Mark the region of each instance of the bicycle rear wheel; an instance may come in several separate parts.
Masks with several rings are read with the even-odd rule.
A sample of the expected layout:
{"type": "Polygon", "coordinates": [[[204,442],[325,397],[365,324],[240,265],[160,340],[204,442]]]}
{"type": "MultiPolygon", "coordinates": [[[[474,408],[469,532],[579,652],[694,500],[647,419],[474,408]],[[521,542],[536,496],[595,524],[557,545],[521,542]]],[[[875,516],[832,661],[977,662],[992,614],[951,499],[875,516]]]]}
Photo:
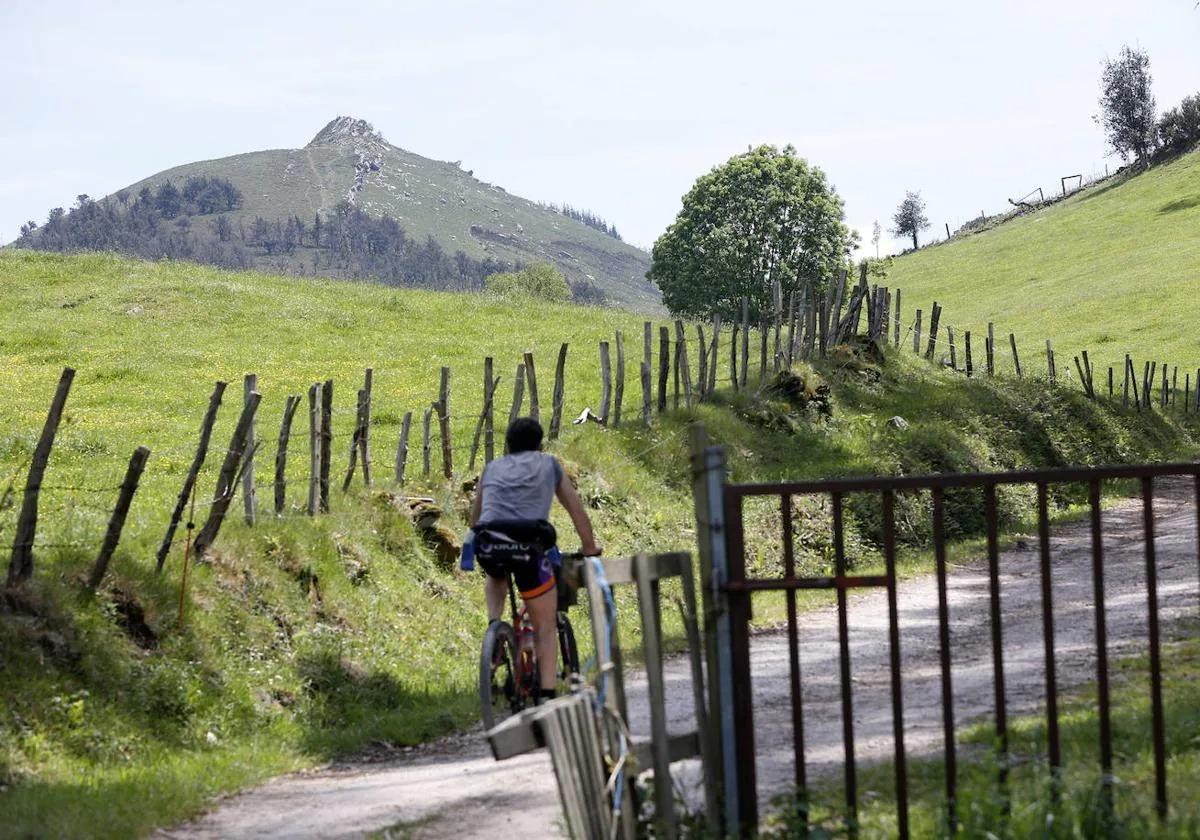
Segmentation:
{"type": "Polygon", "coordinates": [[[517,683],[517,651],[513,629],[508,623],[495,619],[489,625],[484,638],[481,654],[479,674],[479,690],[484,730],[489,730],[522,708],[524,704],[524,699],[517,683]]]}
{"type": "Polygon", "coordinates": [[[570,688],[573,676],[577,676],[580,671],[580,665],[578,651],[573,627],[566,613],[561,611],[557,615],[557,630],[560,658],[559,678],[570,688]]]}

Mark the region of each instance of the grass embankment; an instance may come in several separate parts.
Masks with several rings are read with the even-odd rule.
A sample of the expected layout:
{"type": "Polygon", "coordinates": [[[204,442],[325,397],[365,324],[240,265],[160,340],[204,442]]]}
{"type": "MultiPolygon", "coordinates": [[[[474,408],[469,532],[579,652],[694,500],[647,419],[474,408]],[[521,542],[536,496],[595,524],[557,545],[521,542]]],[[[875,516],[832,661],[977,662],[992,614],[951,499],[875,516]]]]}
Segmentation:
{"type": "MultiPolygon", "coordinates": [[[[33,585],[0,607],[0,778],[6,829],[19,834],[129,836],[195,813],[212,795],[377,742],[414,743],[475,721],[475,658],[485,624],[479,580],[439,564],[395,502],[389,465],[403,411],[421,411],[435,396],[439,365],[454,368],[452,407],[455,446],[467,442],[480,401],[477,380],[483,355],[495,355],[502,380],[497,415],[507,417],[512,372],[523,350],[535,349],[544,393],[557,343],[568,338],[567,415],[598,400],[596,342],[619,329],[639,337],[641,320],[625,313],[215,271],[188,265],[147,264],[103,256],[60,257],[20,252],[0,254],[0,391],[0,476],[20,478],[62,365],[79,369],[46,481],[51,488],[115,486],[133,447],[145,443],[153,453],[107,582],[95,597],[82,595],[78,578],[93,560],[113,494],[46,489],[39,529],[40,549],[33,585]],[[368,364],[376,369],[374,426],[377,490],[333,491],[333,513],[311,520],[300,515],[306,465],[305,421],[292,447],[288,515],[247,527],[235,511],[210,557],[191,572],[184,623],[177,622],[182,538],[158,577],[152,564],[214,378],[233,383],[213,441],[220,453],[232,430],[240,375],[255,370],[262,393],[260,481],[266,476],[285,397],[329,376],[337,381],[334,476],[344,469],[353,413],[351,396],[368,364]]],[[[646,432],[635,422],[618,429],[569,428],[553,449],[575,476],[609,553],[694,548],[686,428],[698,418],[728,450],[734,480],[1121,462],[1190,454],[1194,437],[1177,416],[1122,412],[1035,381],[969,382],[901,353],[876,363],[846,357],[807,371],[803,396],[762,399],[726,393],[692,413],[671,411],[646,432]],[[812,399],[822,378],[830,384],[830,417],[812,399]],[[906,417],[908,429],[888,426],[893,415],[906,417]]],[[[415,447],[404,492],[437,497],[454,529],[462,529],[464,452],[457,450],[454,481],[422,480],[415,447]]],[[[778,568],[778,511],[750,506],[746,533],[756,571],[778,568]]],[[[827,512],[807,501],[795,527],[805,569],[828,568],[827,512]]],[[[849,553],[856,564],[874,563],[878,513],[871,498],[850,500],[849,553]]],[[[928,510],[915,498],[898,507],[913,570],[928,527],[928,510]]],[[[947,496],[948,509],[964,540],[979,534],[979,505],[947,496]]],[[[1019,493],[1002,493],[1001,512],[1006,524],[1026,518],[1032,500],[1019,493]]],[[[212,493],[218,456],[214,455],[200,485],[201,502],[212,493]]],[[[11,537],[15,507],[0,509],[0,540],[11,537]]],[[[639,389],[629,374],[626,411],[639,389]]]]}
{"type": "Polygon", "coordinates": [[[1051,206],[991,229],[896,259],[887,283],[902,289],[905,321],[910,323],[916,308],[924,309],[926,324],[933,300],[944,306],[942,324],[955,326],[960,352],[963,330],[972,330],[979,368],[987,322],[994,321],[998,332],[997,362],[1006,370],[1012,367],[1007,335],[1015,332],[1026,370],[1045,371],[1045,339],[1051,339],[1058,351],[1060,372],[1072,366],[1071,356],[1086,348],[1102,376],[1109,365],[1115,365],[1119,382],[1126,352],[1134,355],[1139,376],[1143,359],[1178,365],[1181,390],[1185,369],[1194,377],[1200,356],[1186,323],[1194,307],[1194,287],[1200,270],[1200,152],[1194,152],[1135,176],[1112,179],[1051,206]]]}
{"type": "MultiPolygon", "coordinates": [[[[960,836],[975,838],[1156,838],[1200,836],[1200,746],[1195,735],[1200,729],[1200,624],[1190,620],[1170,633],[1162,651],[1162,663],[1169,819],[1160,823],[1155,810],[1155,782],[1147,656],[1127,657],[1110,662],[1110,678],[1114,759],[1111,812],[1102,793],[1098,754],[1098,707],[1094,685],[1060,698],[1059,720],[1063,770],[1056,780],[1048,768],[1045,716],[1025,716],[1009,721],[1011,764],[1007,797],[998,785],[993,730],[987,725],[974,726],[959,736],[956,810],[960,836]]],[[[947,836],[944,768],[940,758],[908,762],[910,831],[914,837],[947,836]]],[[[896,833],[894,766],[887,763],[859,769],[860,832],[863,837],[893,837],[896,833]]],[[[816,836],[839,835],[844,829],[844,791],[835,784],[820,790],[811,803],[811,816],[816,836]]],[[[798,826],[787,814],[790,803],[780,802],[782,809],[774,819],[774,832],[788,837],[798,826]]]]}

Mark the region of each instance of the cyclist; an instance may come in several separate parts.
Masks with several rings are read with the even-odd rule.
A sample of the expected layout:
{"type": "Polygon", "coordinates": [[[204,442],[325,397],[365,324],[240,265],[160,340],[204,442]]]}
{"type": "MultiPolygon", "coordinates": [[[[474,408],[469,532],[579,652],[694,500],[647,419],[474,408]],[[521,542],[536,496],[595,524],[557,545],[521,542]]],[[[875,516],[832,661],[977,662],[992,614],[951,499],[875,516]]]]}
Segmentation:
{"type": "Polygon", "coordinates": [[[554,698],[557,675],[556,620],[558,601],[554,547],[557,534],[547,519],[555,496],[566,510],[581,541],[583,555],[600,555],[600,549],[594,539],[591,523],[575,489],[556,458],[541,451],[544,430],[534,418],[522,417],[511,423],[506,432],[507,455],[488,464],[481,475],[470,513],[476,559],[487,575],[485,589],[489,622],[500,619],[508,592],[509,573],[529,612],[535,632],[535,648],[539,665],[540,700],[554,698]]]}

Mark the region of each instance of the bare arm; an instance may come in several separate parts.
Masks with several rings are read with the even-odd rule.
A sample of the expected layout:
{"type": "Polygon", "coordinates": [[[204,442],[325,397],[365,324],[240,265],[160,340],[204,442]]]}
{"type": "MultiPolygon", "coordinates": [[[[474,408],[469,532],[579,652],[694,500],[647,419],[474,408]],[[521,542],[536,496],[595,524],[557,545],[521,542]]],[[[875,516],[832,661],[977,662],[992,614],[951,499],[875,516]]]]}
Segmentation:
{"type": "Polygon", "coordinates": [[[590,520],[576,491],[564,472],[556,490],[556,496],[570,517],[580,539],[582,553],[586,555],[599,555],[600,549],[595,541],[590,520]]]}
{"type": "Polygon", "coordinates": [[[483,488],[481,479],[472,500],[469,513],[469,525],[473,527],[478,524],[481,513],[482,507],[483,488]]]}

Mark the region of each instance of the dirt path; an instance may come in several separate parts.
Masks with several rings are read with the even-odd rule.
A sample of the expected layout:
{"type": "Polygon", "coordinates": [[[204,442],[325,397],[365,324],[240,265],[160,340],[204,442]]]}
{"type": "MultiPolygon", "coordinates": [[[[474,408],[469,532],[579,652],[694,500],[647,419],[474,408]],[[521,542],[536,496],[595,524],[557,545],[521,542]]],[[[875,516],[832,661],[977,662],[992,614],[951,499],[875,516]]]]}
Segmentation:
{"type": "MultiPolygon", "coordinates": [[[[548,826],[561,827],[555,786],[548,757],[540,753],[500,764],[493,761],[477,730],[412,750],[402,758],[374,764],[351,764],[281,779],[224,801],[203,819],[160,834],[169,838],[252,837],[354,837],[395,825],[406,827],[398,836],[546,836],[548,826]]],[[[899,588],[905,733],[909,754],[928,754],[942,748],[935,581],[929,576],[904,582],[899,588]]],[[[1004,648],[1009,713],[1037,713],[1043,707],[1043,645],[1036,542],[1001,554],[1004,648]]],[[[1056,529],[1052,538],[1057,661],[1060,686],[1067,688],[1089,682],[1096,673],[1089,523],[1079,521],[1056,529]]],[[[859,762],[889,759],[892,749],[885,592],[874,590],[851,600],[850,615],[856,744],[859,762]]],[[[950,607],[955,713],[960,725],[988,717],[993,705],[987,578],[981,562],[954,569],[948,580],[950,607]]],[[[809,774],[838,772],[842,757],[835,610],[819,609],[801,615],[801,660],[809,774]]],[[[1122,503],[1104,514],[1107,623],[1111,654],[1144,649],[1147,630],[1140,501],[1122,503]]],[[[752,651],[760,795],[764,797],[787,790],[793,778],[786,636],[769,632],[755,638],[752,651]]],[[[1161,615],[1167,624],[1197,606],[1198,575],[1196,517],[1188,482],[1162,481],[1155,505],[1161,615]]],[[[676,660],[667,671],[670,727],[677,732],[691,727],[690,683],[685,662],[676,660]]],[[[635,733],[647,731],[644,686],[636,681],[630,686],[631,725],[635,733]]],[[[680,768],[682,793],[695,799],[695,768],[680,768]]]]}

